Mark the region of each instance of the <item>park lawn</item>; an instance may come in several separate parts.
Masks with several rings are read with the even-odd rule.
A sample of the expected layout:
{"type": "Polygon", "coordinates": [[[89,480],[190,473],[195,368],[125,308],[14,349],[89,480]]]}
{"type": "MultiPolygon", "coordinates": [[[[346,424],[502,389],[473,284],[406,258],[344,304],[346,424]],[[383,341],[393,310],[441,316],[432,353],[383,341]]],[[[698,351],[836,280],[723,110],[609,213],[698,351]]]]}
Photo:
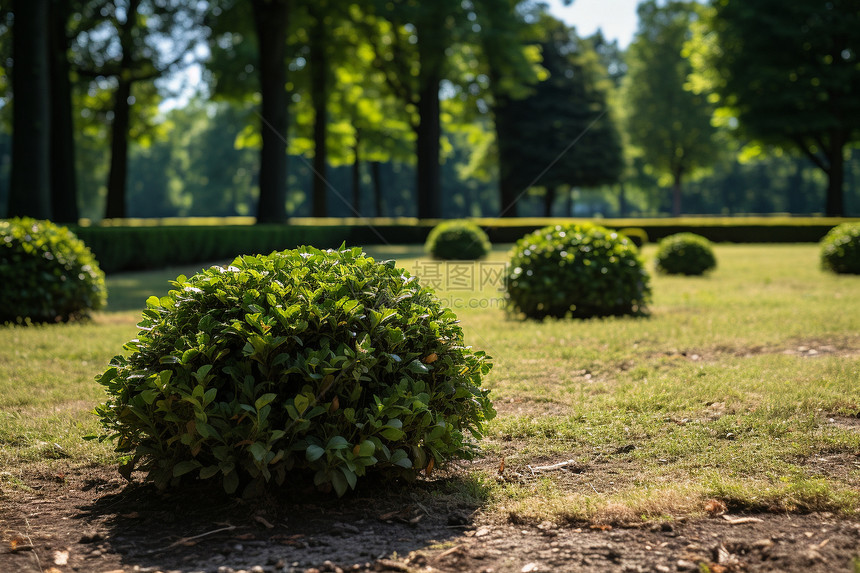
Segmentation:
{"type": "MultiPolygon", "coordinates": [[[[430,262],[414,247],[376,247],[368,250],[379,259],[391,258],[438,289],[439,295],[459,314],[468,344],[492,354],[495,366],[486,381],[500,415],[489,424],[484,459],[455,468],[465,495],[481,498],[486,514],[528,522],[583,520],[605,523],[697,516],[709,510],[804,511],[857,514],[860,499],[860,277],[828,275],[819,269],[817,245],[716,245],[717,270],[704,278],[652,276],[653,298],[650,317],[530,322],[505,315],[499,286],[506,250],[498,247],[485,262],[465,263],[430,262]]],[[[200,267],[109,276],[110,307],[86,324],[0,328],[0,489],[12,491],[27,490],[28,476],[77,466],[112,465],[116,459],[109,446],[81,438],[98,432],[96,417],[90,413],[103,394],[93,379],[133,336],[144,298],[168,290],[167,280],[200,267]]],[[[642,250],[650,270],[654,246],[642,250]]]]}

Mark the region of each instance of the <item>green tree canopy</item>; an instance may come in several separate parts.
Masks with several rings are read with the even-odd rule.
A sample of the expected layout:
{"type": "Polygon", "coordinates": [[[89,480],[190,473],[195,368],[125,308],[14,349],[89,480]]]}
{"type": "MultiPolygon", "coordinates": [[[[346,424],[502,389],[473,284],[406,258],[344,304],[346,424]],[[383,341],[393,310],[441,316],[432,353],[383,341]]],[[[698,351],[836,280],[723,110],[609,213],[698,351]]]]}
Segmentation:
{"type": "Polygon", "coordinates": [[[825,213],[834,216],[843,215],[844,152],[847,145],[860,139],[860,0],[800,0],[789,2],[773,0],[715,0],[713,6],[712,28],[715,38],[706,39],[709,50],[699,63],[716,71],[711,81],[723,104],[736,119],[742,134],[767,143],[796,148],[809,157],[829,178],[825,213]]]}
{"type": "Polygon", "coordinates": [[[682,52],[691,32],[691,23],[699,18],[700,6],[695,2],[671,1],[659,6],[655,0],[649,0],[639,5],[639,27],[628,51],[628,72],[623,82],[623,99],[626,105],[625,123],[630,142],[654,171],[671,178],[673,191],[673,215],[678,216],[681,212],[681,193],[683,179],[700,168],[709,166],[714,160],[719,148],[715,139],[715,130],[711,122],[713,111],[705,93],[695,93],[687,89],[688,77],[692,71],[692,66],[682,52]]]}
{"type": "Polygon", "coordinates": [[[496,122],[504,127],[499,133],[500,178],[505,186],[524,190],[530,187],[542,187],[546,190],[544,215],[550,216],[556,189],[564,185],[592,187],[617,181],[623,166],[620,137],[607,105],[607,93],[611,84],[590,42],[577,37],[574,31],[548,14],[542,14],[540,25],[546,35],[540,43],[543,58],[542,65],[549,74],[548,78],[534,86],[531,94],[523,98],[499,97],[495,110],[496,122]]]}

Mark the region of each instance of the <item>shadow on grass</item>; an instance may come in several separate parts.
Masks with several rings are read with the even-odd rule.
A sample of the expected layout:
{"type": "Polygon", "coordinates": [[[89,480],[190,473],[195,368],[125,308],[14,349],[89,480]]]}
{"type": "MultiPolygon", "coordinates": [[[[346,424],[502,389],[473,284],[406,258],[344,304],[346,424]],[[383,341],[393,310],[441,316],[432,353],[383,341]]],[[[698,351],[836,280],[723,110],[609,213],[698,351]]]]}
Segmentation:
{"type": "Polygon", "coordinates": [[[227,497],[216,485],[202,484],[159,494],[152,485],[133,484],[116,493],[104,495],[87,506],[80,507],[82,517],[89,523],[100,522],[105,552],[120,556],[124,566],[150,570],[175,570],[214,571],[221,567],[250,570],[256,566],[269,570],[318,567],[328,560],[345,569],[356,566],[361,568],[395,554],[402,557],[416,550],[449,542],[471,527],[472,515],[487,496],[478,482],[464,477],[450,477],[416,484],[359,484],[358,489],[339,499],[303,486],[286,486],[249,501],[227,497]]]}

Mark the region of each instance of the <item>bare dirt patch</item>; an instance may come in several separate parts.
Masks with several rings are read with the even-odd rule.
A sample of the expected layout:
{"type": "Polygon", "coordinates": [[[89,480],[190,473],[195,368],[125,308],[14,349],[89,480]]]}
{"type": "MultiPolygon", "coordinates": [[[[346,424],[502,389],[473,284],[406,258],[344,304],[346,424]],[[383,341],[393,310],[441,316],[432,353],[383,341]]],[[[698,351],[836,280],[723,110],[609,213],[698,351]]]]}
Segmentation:
{"type": "Polygon", "coordinates": [[[851,358],[860,356],[860,338],[852,337],[846,337],[829,340],[807,339],[792,340],[782,345],[756,345],[737,347],[720,345],[711,348],[691,349],[676,349],[659,353],[659,357],[680,358],[685,358],[691,361],[713,362],[719,360],[721,356],[732,356],[742,358],[749,358],[760,355],[779,354],[796,356],[806,358],[830,357],[851,358]]]}
{"type": "Polygon", "coordinates": [[[567,416],[571,414],[571,409],[568,405],[554,401],[544,400],[535,400],[527,397],[519,396],[514,397],[505,398],[494,401],[493,405],[496,410],[498,415],[510,415],[525,416],[523,415],[540,416],[546,415],[553,416],[567,416]]]}
{"type": "MultiPolygon", "coordinates": [[[[182,572],[230,573],[238,571],[273,573],[292,571],[432,571],[455,572],[622,571],[698,571],[702,563],[714,571],[851,571],[860,551],[860,523],[827,514],[734,516],[650,524],[624,528],[579,523],[567,525],[516,523],[481,514],[478,507],[463,505],[463,496],[449,493],[465,486],[455,476],[407,487],[374,488],[337,500],[309,491],[294,491],[249,502],[226,498],[214,489],[202,487],[163,495],[146,485],[127,484],[104,468],[78,468],[63,474],[33,475],[24,480],[32,491],[5,491],[0,498],[0,571],[28,573],[105,572],[182,572]]],[[[574,479],[579,468],[570,470],[574,479]]]]}

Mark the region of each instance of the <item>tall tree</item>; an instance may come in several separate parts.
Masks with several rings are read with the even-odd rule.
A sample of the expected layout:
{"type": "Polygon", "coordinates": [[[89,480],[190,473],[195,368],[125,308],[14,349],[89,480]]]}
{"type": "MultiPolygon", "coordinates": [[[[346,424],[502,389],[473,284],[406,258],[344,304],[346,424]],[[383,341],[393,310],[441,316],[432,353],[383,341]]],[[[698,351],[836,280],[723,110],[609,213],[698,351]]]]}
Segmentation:
{"type": "Polygon", "coordinates": [[[79,215],[75,158],[74,125],[72,109],[72,85],[70,75],[70,66],[68,53],[72,39],[68,30],[68,23],[73,8],[72,3],[67,0],[52,0],[49,19],[50,31],[51,123],[51,180],[52,214],[54,221],[65,223],[78,223],[79,215]]]}
{"type": "Polygon", "coordinates": [[[828,176],[825,211],[828,216],[844,215],[844,156],[847,146],[860,140],[860,5],[857,0],[800,0],[787,3],[774,0],[714,0],[712,26],[717,38],[710,44],[717,48],[703,62],[719,72],[715,85],[723,103],[737,119],[741,130],[746,136],[801,151],[828,176]]]}
{"type": "MultiPolygon", "coordinates": [[[[496,153],[495,163],[498,167],[499,205],[499,217],[514,217],[518,215],[517,202],[524,189],[504,163],[508,156],[502,157],[503,152],[499,142],[516,139],[516,116],[502,111],[531,92],[530,86],[548,75],[538,64],[541,58],[539,50],[540,28],[536,23],[540,18],[540,9],[531,3],[518,0],[479,0],[481,26],[480,45],[484,55],[486,74],[489,80],[490,107],[493,117],[496,146],[483,145],[484,153],[494,149],[496,153]]],[[[479,166],[482,159],[479,155],[473,162],[479,166]]]]}
{"type": "Polygon", "coordinates": [[[282,223],[286,221],[287,168],[288,96],[286,89],[287,77],[286,48],[291,4],[290,0],[252,0],[254,27],[257,40],[257,63],[260,86],[261,153],[259,177],[260,191],[257,218],[257,223],[282,223]]]}
{"type": "Polygon", "coordinates": [[[82,18],[95,21],[89,28],[78,35],[73,46],[74,66],[78,73],[90,79],[95,85],[104,84],[104,78],[110,78],[115,86],[111,114],[110,168],[108,178],[105,214],[106,218],[122,218],[126,216],[126,193],[129,134],[132,124],[132,107],[136,100],[135,85],[150,83],[182,63],[187,64],[193,59],[193,47],[207,31],[202,25],[203,5],[182,0],[90,0],[82,7],[82,18]]]}
{"type": "Polygon", "coordinates": [[[681,201],[683,180],[698,169],[710,165],[719,151],[714,138],[715,130],[711,122],[713,109],[705,93],[694,93],[687,88],[688,78],[692,71],[691,63],[682,53],[691,33],[691,23],[699,17],[700,7],[696,2],[670,1],[660,5],[654,0],[649,0],[638,5],[639,27],[628,50],[628,73],[623,82],[623,99],[626,103],[626,129],[631,143],[655,171],[670,178],[672,190],[672,215],[679,216],[682,209],[681,201]]]}
{"type": "Polygon", "coordinates": [[[317,24],[303,26],[299,15],[291,41],[299,46],[291,63],[291,83],[294,87],[294,132],[289,148],[291,154],[313,154],[312,197],[312,215],[321,216],[327,214],[318,209],[325,196],[336,195],[333,210],[346,205],[352,215],[362,215],[356,191],[360,191],[361,161],[388,161],[395,159],[414,162],[414,156],[409,149],[415,138],[405,106],[392,92],[384,74],[375,65],[376,54],[367,37],[377,37],[384,24],[360,4],[337,4],[323,16],[325,47],[316,49],[323,57],[315,56],[313,45],[319,40],[310,38],[317,24]],[[328,168],[351,163],[353,196],[351,201],[320,174],[325,176],[328,168]]]}
{"type": "Polygon", "coordinates": [[[418,3],[411,0],[378,0],[374,6],[376,15],[389,23],[373,41],[377,52],[377,64],[384,70],[391,89],[409,106],[414,118],[412,123],[416,136],[416,193],[418,218],[437,218],[441,216],[441,172],[440,167],[441,111],[439,93],[442,80],[446,78],[446,52],[456,40],[464,24],[469,22],[465,12],[468,4],[457,0],[438,0],[434,2],[418,3]]]}
{"type": "Polygon", "coordinates": [[[544,13],[540,24],[546,35],[540,45],[543,56],[542,66],[549,72],[549,77],[534,87],[533,93],[521,99],[500,98],[495,111],[496,121],[506,126],[508,131],[500,132],[499,143],[500,178],[511,188],[522,191],[530,187],[544,187],[544,216],[551,216],[558,188],[565,186],[583,186],[590,187],[616,182],[623,166],[620,137],[608,109],[607,96],[609,81],[590,43],[580,38],[563,23],[544,13]]]}
{"type": "Polygon", "coordinates": [[[50,0],[17,0],[13,6],[15,17],[12,31],[14,67],[12,78],[12,86],[15,99],[13,113],[12,167],[8,211],[9,216],[30,216],[45,219],[51,218],[50,137],[51,104],[50,99],[50,51],[49,22],[50,0]]]}

